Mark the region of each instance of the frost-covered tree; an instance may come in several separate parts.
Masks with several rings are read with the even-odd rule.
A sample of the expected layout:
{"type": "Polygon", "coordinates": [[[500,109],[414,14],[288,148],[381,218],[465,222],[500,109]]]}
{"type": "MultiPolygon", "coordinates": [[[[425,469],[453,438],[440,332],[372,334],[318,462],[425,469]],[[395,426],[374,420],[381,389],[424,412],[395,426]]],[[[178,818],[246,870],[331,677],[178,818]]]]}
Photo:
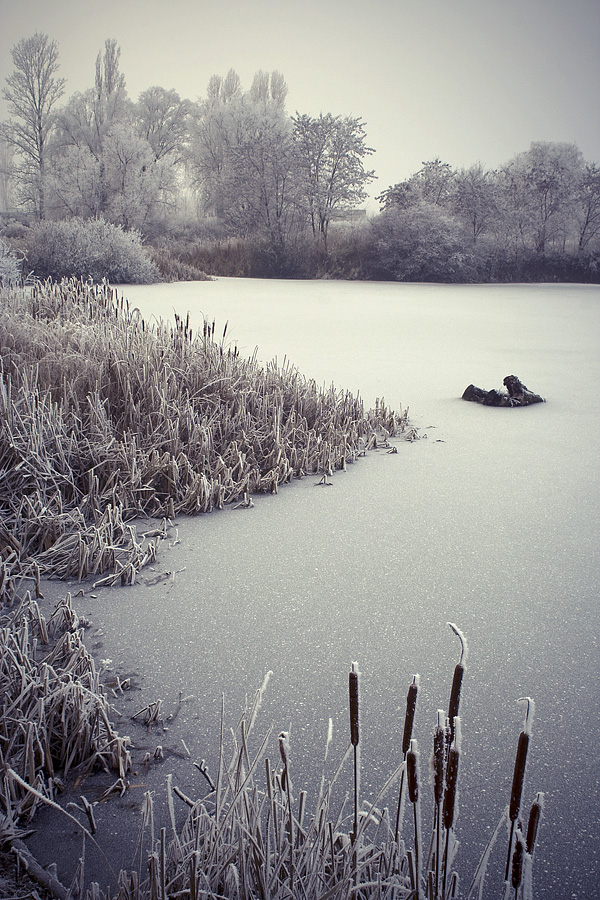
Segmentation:
{"type": "Polygon", "coordinates": [[[59,218],[77,217],[92,218],[102,215],[100,172],[100,161],[86,145],[69,145],[53,155],[52,167],[47,180],[49,200],[53,216],[59,218]]]}
{"type": "Polygon", "coordinates": [[[600,233],[600,166],[595,163],[586,163],[585,168],[580,178],[577,192],[575,214],[577,225],[577,247],[579,251],[587,251],[593,244],[597,244],[600,233]]]}
{"type": "Polygon", "coordinates": [[[164,159],[156,160],[153,150],[148,141],[140,137],[129,126],[116,124],[109,132],[106,139],[102,157],[110,193],[106,209],[107,217],[110,221],[128,228],[144,228],[155,213],[160,202],[161,195],[166,189],[169,167],[164,159]]]}
{"type": "Polygon", "coordinates": [[[60,113],[58,134],[54,144],[52,173],[49,181],[53,214],[60,218],[75,216],[85,218],[102,217],[108,221],[129,228],[145,229],[151,221],[161,217],[174,189],[177,165],[185,136],[186,107],[175,93],[152,87],[142,94],[137,105],[128,100],[124,76],[120,69],[120,51],[115,41],[109,38],[96,61],[94,88],[75,94],[60,113]]]}
{"type": "Polygon", "coordinates": [[[257,72],[248,92],[243,93],[237,75],[231,70],[225,79],[215,76],[209,82],[206,99],[197,106],[193,121],[189,166],[206,211],[218,217],[234,234],[264,237],[274,249],[284,245],[297,219],[296,177],[297,170],[296,151],[292,137],[291,123],[285,112],[286,83],[280,73],[257,72]]]}
{"type": "Polygon", "coordinates": [[[475,262],[461,221],[437,204],[421,200],[408,208],[390,204],[373,223],[376,256],[380,276],[402,281],[425,281],[444,282],[469,281],[475,277],[475,262]]]}
{"type": "Polygon", "coordinates": [[[474,242],[489,231],[498,215],[496,173],[484,170],[481,164],[477,163],[467,169],[463,169],[457,172],[453,180],[453,189],[452,210],[468,224],[470,233],[474,242]]]}
{"type": "Polygon", "coordinates": [[[457,174],[450,164],[443,162],[438,158],[433,160],[422,162],[422,168],[412,175],[405,181],[396,184],[386,189],[377,198],[383,209],[390,206],[406,208],[424,202],[445,207],[451,206],[455,199],[456,193],[455,179],[457,174]]]}
{"type": "Polygon", "coordinates": [[[239,76],[231,69],[225,79],[217,75],[211,77],[208,84],[206,99],[194,105],[190,126],[191,135],[189,152],[187,161],[192,185],[198,196],[201,206],[205,213],[224,219],[227,211],[228,181],[230,177],[230,154],[238,141],[241,129],[241,109],[242,93],[239,76]]]}
{"type": "Polygon", "coordinates": [[[45,184],[48,161],[48,151],[51,132],[55,123],[54,107],[64,92],[65,80],[57,76],[59,65],[58,45],[46,35],[36,32],[33,37],[21,39],[11,51],[15,71],[6,79],[8,85],[3,91],[11,118],[2,125],[3,136],[18,157],[14,170],[21,202],[41,220],[46,216],[45,184]]]}
{"type": "Polygon", "coordinates": [[[363,122],[358,118],[319,114],[316,118],[306,114],[293,116],[294,140],[299,163],[298,182],[302,203],[313,233],[322,237],[325,250],[327,253],[327,239],[330,225],[333,219],[356,207],[367,197],[365,186],[375,177],[373,171],[365,169],[364,159],[375,151],[366,145],[366,136],[363,122]]]}
{"type": "MultiPolygon", "coordinates": [[[[97,168],[97,178],[94,182],[97,188],[97,198],[89,199],[86,205],[97,208],[98,214],[106,214],[110,200],[111,192],[104,156],[105,143],[111,131],[115,125],[131,122],[131,105],[127,96],[124,75],[119,71],[120,51],[114,39],[106,39],[104,53],[99,53],[96,62],[95,80],[94,87],[82,93],[75,93],[59,117],[59,149],[70,146],[78,148],[81,160],[87,155],[90,168],[97,168]]],[[[64,194],[67,189],[63,186],[59,192],[64,194]]],[[[58,166],[57,171],[65,169],[58,166]]]]}
{"type": "Polygon", "coordinates": [[[134,109],[137,133],[148,142],[156,160],[168,158],[175,164],[179,163],[183,157],[188,138],[188,118],[190,111],[190,102],[181,99],[176,90],[166,90],[162,87],[152,86],[140,95],[134,109]]]}
{"type": "Polygon", "coordinates": [[[499,173],[499,194],[506,226],[510,229],[513,241],[533,250],[541,256],[549,250],[562,251],[572,236],[576,213],[576,201],[584,170],[583,155],[575,144],[544,142],[533,142],[529,150],[516,155],[499,173]]]}

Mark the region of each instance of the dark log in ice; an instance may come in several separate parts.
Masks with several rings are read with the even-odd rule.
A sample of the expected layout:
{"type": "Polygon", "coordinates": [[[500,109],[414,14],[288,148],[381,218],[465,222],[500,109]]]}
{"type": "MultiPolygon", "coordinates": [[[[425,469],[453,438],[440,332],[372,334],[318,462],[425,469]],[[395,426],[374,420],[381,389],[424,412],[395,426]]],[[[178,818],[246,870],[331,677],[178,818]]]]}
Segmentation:
{"type": "Polygon", "coordinates": [[[462,399],[479,403],[490,406],[504,406],[509,407],[524,406],[536,403],[545,402],[544,398],[531,391],[514,375],[509,375],[502,380],[507,392],[494,389],[487,391],[472,384],[467,387],[462,395],[462,399]]]}

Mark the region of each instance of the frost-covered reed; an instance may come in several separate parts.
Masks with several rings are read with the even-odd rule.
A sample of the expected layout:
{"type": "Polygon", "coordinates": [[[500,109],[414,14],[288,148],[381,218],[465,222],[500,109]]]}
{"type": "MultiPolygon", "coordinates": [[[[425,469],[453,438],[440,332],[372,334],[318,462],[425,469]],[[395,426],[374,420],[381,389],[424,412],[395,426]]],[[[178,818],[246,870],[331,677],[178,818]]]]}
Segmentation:
{"type": "Polygon", "coordinates": [[[305,474],[328,474],[345,467],[380,439],[406,431],[407,413],[394,413],[380,401],[372,412],[365,412],[361,400],[347,392],[319,387],[289,365],[260,364],[254,356],[242,360],[236,347],[225,343],[226,331],[216,337],[214,321],[193,334],[188,320],[175,316],[174,325],[160,321],[147,322],[108,286],[72,281],[36,283],[29,289],[2,289],[0,299],[0,554],[13,553],[18,560],[35,559],[44,575],[82,578],[109,572],[119,583],[130,583],[149,558],[129,524],[135,516],[166,517],[212,511],[232,502],[249,505],[248,496],[257,492],[277,492],[279,486],[305,474]]]}
{"type": "MultiPolygon", "coordinates": [[[[170,827],[155,834],[152,795],[146,794],[143,806],[136,866],[129,872],[121,872],[115,888],[104,893],[97,884],[89,886],[84,900],[201,900],[301,898],[308,900],[385,900],[452,900],[461,896],[457,866],[458,798],[461,748],[460,718],[455,716],[452,742],[447,749],[450,728],[447,716],[440,711],[433,738],[433,778],[434,819],[428,852],[422,837],[421,808],[425,790],[417,741],[411,737],[407,751],[376,796],[350,810],[346,801],[334,802],[340,788],[353,779],[350,770],[361,764],[352,751],[360,746],[358,665],[353,662],[349,680],[350,725],[347,748],[328,780],[323,779],[313,802],[302,789],[296,795],[290,774],[290,732],[280,731],[273,763],[268,752],[274,746],[272,729],[261,737],[254,734],[258,714],[271,672],[247,708],[226,743],[224,721],[220,731],[217,772],[212,778],[202,763],[208,792],[199,799],[188,798],[167,777],[167,793],[170,827]],[[406,835],[395,833],[395,818],[387,807],[405,773],[407,800],[413,813],[406,835]],[[183,827],[176,826],[175,802],[182,802],[188,811],[183,827]],[[146,860],[141,855],[141,846],[149,846],[146,860]]],[[[544,797],[537,794],[525,828],[518,815],[506,896],[526,900],[533,898],[532,866],[534,850],[544,797]]],[[[465,898],[482,897],[485,872],[495,840],[509,818],[508,806],[486,849],[465,898]]],[[[87,810],[86,833],[93,820],[93,810],[87,810]]],[[[330,745],[330,732],[325,747],[324,772],[330,745]]],[[[516,802],[511,791],[511,811],[516,802]]],[[[102,834],[94,836],[101,846],[102,834]]]]}
{"type": "MultiPolygon", "coordinates": [[[[46,620],[38,604],[27,592],[20,600],[15,590],[15,578],[4,578],[5,607],[0,617],[0,815],[9,833],[15,833],[17,824],[30,820],[39,804],[46,798],[52,801],[73,771],[101,767],[124,778],[130,768],[130,756],[126,739],[121,739],[110,722],[110,708],[93,661],[82,640],[82,623],[73,608],[70,593],[59,603],[50,619],[46,620]],[[35,791],[29,791],[23,782],[35,791]]],[[[3,563],[1,567],[6,577],[7,567],[3,563]]]]}

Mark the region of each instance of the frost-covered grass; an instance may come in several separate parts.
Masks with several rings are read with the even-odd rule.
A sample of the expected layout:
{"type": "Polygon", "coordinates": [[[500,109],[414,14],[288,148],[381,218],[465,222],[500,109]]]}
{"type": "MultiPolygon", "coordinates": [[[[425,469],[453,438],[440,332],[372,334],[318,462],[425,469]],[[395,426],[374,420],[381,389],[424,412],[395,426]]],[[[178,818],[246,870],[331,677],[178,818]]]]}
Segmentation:
{"type": "Polygon", "coordinates": [[[19,561],[36,558],[44,574],[62,577],[96,575],[109,570],[122,583],[132,583],[137,569],[150,560],[126,523],[138,514],[163,517],[207,512],[235,501],[249,504],[252,493],[270,491],[306,472],[328,473],[353,461],[382,434],[403,431],[407,418],[380,405],[372,416],[364,413],[361,401],[347,392],[320,389],[291,367],[261,366],[254,357],[242,360],[236,348],[215,339],[214,327],[205,321],[203,331],[193,334],[187,322],[177,318],[175,324],[147,323],[108,287],[73,281],[36,283],[30,291],[4,290],[0,312],[1,380],[0,389],[0,464],[4,473],[0,488],[0,510],[4,527],[12,537],[19,561]]]}
{"type": "Polygon", "coordinates": [[[0,763],[3,773],[0,783],[0,837],[17,836],[18,827],[31,820],[39,804],[45,798],[53,801],[62,788],[65,779],[77,770],[81,773],[100,765],[124,777],[129,768],[129,754],[124,743],[109,722],[110,710],[93,659],[83,643],[83,624],[73,608],[70,593],[57,606],[49,621],[42,613],[36,599],[18,592],[19,577],[0,557],[0,684],[1,708],[0,763]],[[29,792],[29,785],[38,793],[29,792]]]}
{"type": "MultiPolygon", "coordinates": [[[[353,662],[348,681],[350,723],[348,744],[340,761],[331,761],[332,724],[331,720],[322,761],[312,759],[322,774],[314,797],[295,782],[294,749],[289,732],[278,733],[278,759],[267,756],[272,732],[256,737],[255,727],[271,671],[227,738],[222,709],[216,773],[210,773],[203,761],[196,765],[204,780],[205,795],[191,799],[166,776],[170,825],[156,829],[152,791],[146,791],[142,804],[136,868],[119,873],[116,888],[103,891],[98,884],[87,886],[85,900],[152,900],[156,898],[308,898],[388,898],[392,900],[443,900],[482,897],[492,849],[507,834],[504,900],[533,899],[533,863],[544,798],[539,792],[528,809],[524,802],[524,786],[534,704],[528,697],[525,724],[518,738],[510,798],[470,880],[459,882],[461,832],[471,824],[460,821],[458,807],[462,747],[460,701],[466,658],[466,641],[460,629],[449,623],[461,643],[460,659],[455,667],[447,710],[439,709],[430,752],[430,778],[417,740],[413,738],[420,686],[417,674],[407,688],[401,756],[374,797],[363,797],[361,790],[361,699],[359,666],[353,662]],[[335,787],[351,769],[352,796],[340,801],[335,787]],[[422,808],[432,811],[430,836],[422,828],[422,808]],[[177,825],[175,807],[182,804],[189,810],[183,825],[177,825]]],[[[14,823],[40,803],[49,802],[58,810],[52,778],[47,786],[42,773],[33,781],[34,760],[41,757],[51,772],[52,758],[43,748],[56,745],[47,666],[64,655],[65,639],[40,666],[47,677],[35,689],[49,707],[47,721],[37,721],[35,709],[22,712],[22,737],[8,760],[8,781],[21,803],[14,810],[8,797],[0,796],[9,812],[7,835],[15,834],[14,823]]],[[[41,638],[57,628],[76,638],[78,622],[68,597],[47,625],[34,601],[18,608],[17,614],[34,623],[41,638]]],[[[102,749],[90,749],[85,758],[113,764],[121,774],[113,789],[124,790],[130,755],[106,723],[110,739],[102,749]]],[[[73,678],[63,678],[59,695],[64,698],[68,683],[79,693],[69,716],[85,708],[85,696],[92,694],[96,707],[106,705],[92,664],[85,669],[97,682],[86,686],[71,660],[65,660],[73,678]]],[[[78,818],[65,811],[86,837],[102,849],[102,828],[97,832],[93,806],[83,799],[78,818]]],[[[12,683],[10,651],[19,643],[15,638],[0,657],[12,683]]],[[[74,890],[86,885],[84,848],[74,890]]],[[[78,730],[84,736],[95,732],[84,719],[78,730]]],[[[48,886],[44,872],[35,867],[32,873],[48,886]]]]}

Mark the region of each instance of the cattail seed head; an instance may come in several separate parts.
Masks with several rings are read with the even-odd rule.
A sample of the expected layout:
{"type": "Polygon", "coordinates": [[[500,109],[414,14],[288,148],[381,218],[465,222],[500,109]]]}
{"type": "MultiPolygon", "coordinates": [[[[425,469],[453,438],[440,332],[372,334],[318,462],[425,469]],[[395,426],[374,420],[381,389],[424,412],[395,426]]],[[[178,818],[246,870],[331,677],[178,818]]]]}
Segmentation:
{"type": "Polygon", "coordinates": [[[289,739],[289,733],[285,731],[281,731],[278,737],[280,754],[282,759],[283,767],[281,778],[281,785],[283,790],[290,790],[289,767],[289,752],[290,748],[289,739]]]}
{"type": "Polygon", "coordinates": [[[418,744],[416,740],[411,740],[409,749],[406,756],[408,793],[411,803],[416,803],[418,799],[418,795],[419,785],[418,786],[419,773],[418,769],[419,759],[418,744]]]}
{"type": "Polygon", "coordinates": [[[406,708],[402,748],[403,756],[407,753],[411,740],[414,722],[419,685],[419,676],[418,674],[413,677],[413,681],[408,690],[406,704],[406,708]]]}
{"type": "Polygon", "coordinates": [[[523,851],[524,849],[522,833],[517,829],[515,847],[512,859],[512,868],[511,875],[512,885],[515,891],[517,891],[522,882],[523,860],[523,851]]]}
{"type": "Polygon", "coordinates": [[[454,623],[448,622],[449,626],[459,639],[461,644],[461,652],[458,663],[455,668],[449,703],[448,716],[450,724],[450,740],[454,739],[454,719],[459,715],[460,698],[465,665],[468,653],[468,649],[466,639],[461,630],[454,623]]]}
{"type": "Polygon", "coordinates": [[[453,825],[455,815],[457,792],[458,773],[460,758],[460,720],[457,716],[455,720],[455,738],[449,751],[446,772],[446,784],[443,807],[443,814],[444,826],[448,831],[453,825]]]}
{"type": "Polygon", "coordinates": [[[350,716],[350,722],[351,742],[353,746],[359,745],[359,704],[358,667],[358,663],[352,663],[352,670],[349,674],[349,694],[350,716]]]}
{"type": "Polygon", "coordinates": [[[280,754],[284,767],[288,767],[289,753],[289,733],[283,730],[278,736],[280,754]]]}
{"type": "Polygon", "coordinates": [[[544,793],[538,792],[536,799],[532,805],[529,816],[526,837],[526,851],[529,855],[533,854],[543,807],[544,799],[544,793]]]}
{"type": "Polygon", "coordinates": [[[446,786],[444,798],[443,811],[444,826],[447,830],[452,827],[454,819],[454,812],[456,800],[456,793],[459,758],[458,752],[453,748],[451,748],[448,759],[446,781],[446,786]]]}
{"type": "Polygon", "coordinates": [[[443,710],[438,710],[438,723],[434,733],[433,752],[431,763],[434,785],[434,794],[435,802],[438,806],[442,802],[444,783],[444,761],[445,739],[444,716],[443,710]]]}
{"type": "Polygon", "coordinates": [[[464,672],[464,664],[458,663],[455,667],[451,691],[449,703],[448,717],[450,724],[452,737],[453,735],[453,722],[459,711],[462,683],[464,672]]]}
{"type": "Polygon", "coordinates": [[[514,768],[509,809],[509,819],[513,822],[517,819],[520,807],[523,787],[529,741],[529,735],[526,731],[522,731],[519,736],[518,744],[514,768]]]}

